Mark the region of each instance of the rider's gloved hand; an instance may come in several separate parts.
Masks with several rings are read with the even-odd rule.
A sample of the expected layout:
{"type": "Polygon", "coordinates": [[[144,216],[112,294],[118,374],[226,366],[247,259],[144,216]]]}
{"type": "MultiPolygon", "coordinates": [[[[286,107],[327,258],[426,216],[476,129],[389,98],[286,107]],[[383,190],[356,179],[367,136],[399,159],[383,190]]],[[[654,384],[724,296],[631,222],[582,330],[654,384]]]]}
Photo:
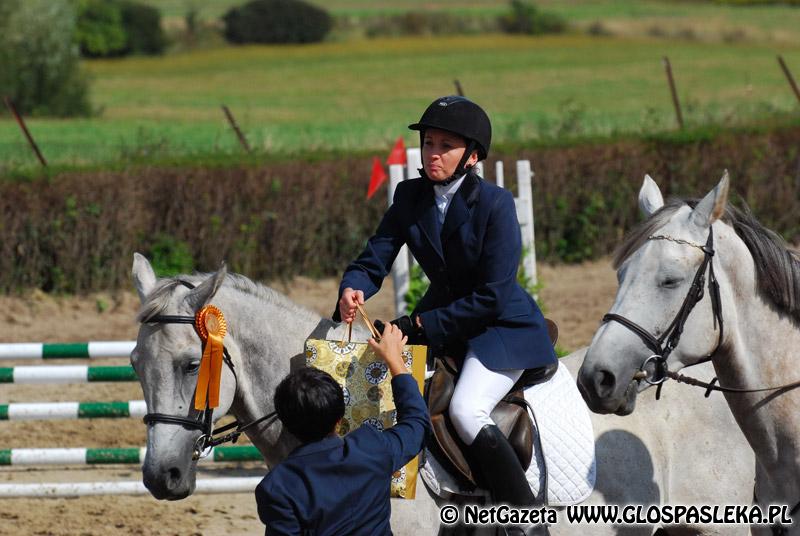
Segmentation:
{"type": "MultiPolygon", "coordinates": [[[[425,334],[424,329],[416,316],[412,318],[410,315],[405,315],[391,321],[390,323],[398,327],[408,339],[408,344],[419,344],[423,345],[427,344],[427,338],[425,334]]],[[[383,332],[385,324],[382,320],[375,320],[374,325],[379,332],[383,332]]]]}

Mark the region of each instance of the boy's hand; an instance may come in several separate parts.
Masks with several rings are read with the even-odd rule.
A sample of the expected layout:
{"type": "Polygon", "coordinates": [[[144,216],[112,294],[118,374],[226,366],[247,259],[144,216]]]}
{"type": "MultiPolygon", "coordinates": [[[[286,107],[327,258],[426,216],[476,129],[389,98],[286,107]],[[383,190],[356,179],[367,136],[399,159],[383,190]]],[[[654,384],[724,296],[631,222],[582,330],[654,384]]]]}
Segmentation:
{"type": "Polygon", "coordinates": [[[384,326],[382,337],[380,343],[371,337],[368,342],[375,351],[386,363],[393,377],[399,374],[408,373],[402,355],[403,348],[407,341],[407,338],[397,326],[390,324],[384,326]]]}

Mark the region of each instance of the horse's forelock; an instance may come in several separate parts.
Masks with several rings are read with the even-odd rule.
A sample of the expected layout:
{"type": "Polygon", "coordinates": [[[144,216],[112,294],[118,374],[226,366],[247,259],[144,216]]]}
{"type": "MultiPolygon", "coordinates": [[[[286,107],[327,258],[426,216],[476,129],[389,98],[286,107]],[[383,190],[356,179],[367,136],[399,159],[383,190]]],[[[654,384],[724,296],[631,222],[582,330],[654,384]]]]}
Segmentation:
{"type": "Polygon", "coordinates": [[[137,321],[141,323],[146,322],[154,316],[163,313],[170,302],[173,291],[179,284],[178,278],[168,278],[158,282],[154,288],[148,295],[145,302],[141,306],[137,314],[137,321]]]}
{"type": "Polygon", "coordinates": [[[638,224],[624,236],[622,243],[614,250],[612,261],[612,266],[617,269],[636,251],[659,229],[665,226],[678,209],[687,204],[685,200],[673,198],[667,201],[662,207],[648,218],[638,224]]]}

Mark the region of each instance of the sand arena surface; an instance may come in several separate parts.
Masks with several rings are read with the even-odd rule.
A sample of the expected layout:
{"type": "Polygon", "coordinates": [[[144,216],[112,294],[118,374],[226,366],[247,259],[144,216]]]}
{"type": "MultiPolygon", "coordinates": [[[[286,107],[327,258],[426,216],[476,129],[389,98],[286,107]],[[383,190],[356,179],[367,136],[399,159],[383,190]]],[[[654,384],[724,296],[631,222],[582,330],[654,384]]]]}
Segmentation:
{"type": "MultiPolygon", "coordinates": [[[[55,499],[0,499],[0,535],[73,535],[77,536],[124,535],[218,535],[263,534],[252,493],[222,495],[197,495],[178,502],[158,501],[149,496],[130,497],[120,496],[55,499]]],[[[0,297],[0,316],[5,328],[0,334],[0,342],[73,342],[96,340],[134,340],[137,332],[134,316],[139,303],[134,292],[100,293],[82,297],[54,297],[35,292],[22,297],[0,297]]],[[[588,344],[602,316],[610,308],[616,288],[615,276],[607,259],[575,266],[538,266],[544,285],[541,296],[547,315],[560,325],[560,347],[572,350],[588,344]]],[[[135,419],[97,419],[93,420],[0,422],[0,448],[111,447],[137,447],[145,444],[145,425],[135,419]]],[[[95,383],[67,385],[0,385],[0,403],[27,402],[136,400],[143,397],[138,383],[95,383]]],[[[139,467],[117,465],[104,467],[34,468],[21,466],[0,468],[0,483],[135,480],[141,479],[139,467]]],[[[330,314],[338,286],[338,280],[330,279],[316,281],[300,277],[289,282],[272,285],[292,299],[322,314],[330,314]]],[[[199,468],[198,475],[261,476],[267,470],[262,463],[211,465],[199,468]]],[[[389,279],[384,289],[366,304],[372,318],[390,319],[394,317],[391,285],[389,279]]],[[[40,360],[0,362],[2,367],[41,364],[40,360]]],[[[92,360],[91,365],[120,365],[125,360],[92,360]]],[[[85,364],[89,362],[74,360],[53,360],[47,364],[85,364]]]]}

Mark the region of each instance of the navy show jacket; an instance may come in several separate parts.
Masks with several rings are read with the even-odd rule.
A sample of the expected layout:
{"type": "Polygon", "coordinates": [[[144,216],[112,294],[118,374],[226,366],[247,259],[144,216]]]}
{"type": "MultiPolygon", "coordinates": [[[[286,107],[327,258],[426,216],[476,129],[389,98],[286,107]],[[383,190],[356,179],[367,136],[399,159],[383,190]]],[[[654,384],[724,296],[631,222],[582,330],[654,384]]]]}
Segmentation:
{"type": "Polygon", "coordinates": [[[415,379],[409,374],[400,374],[392,379],[391,384],[397,412],[397,424],[381,432],[369,424],[363,425],[343,437],[331,436],[296,448],[286,459],[271,470],[255,489],[259,517],[266,526],[266,535],[339,536],[391,536],[390,519],[390,486],[392,475],[419,453],[430,428],[428,412],[415,379]]]}
{"type": "MultiPolygon", "coordinates": [[[[556,361],[544,318],[533,298],[517,282],[517,273],[522,251],[520,230],[513,196],[509,191],[482,180],[474,171],[469,171],[452,199],[443,224],[439,224],[432,183],[424,178],[408,180],[398,183],[392,204],[359,257],[346,268],[340,285],[339,296],[346,287],[363,291],[366,300],[378,291],[402,245],[406,243],[430,281],[430,288],[416,307],[430,345],[437,351],[445,351],[458,358],[469,345],[484,366],[492,370],[528,369],[549,365],[556,361]]],[[[340,320],[337,306],[333,320],[340,320]]]]}

